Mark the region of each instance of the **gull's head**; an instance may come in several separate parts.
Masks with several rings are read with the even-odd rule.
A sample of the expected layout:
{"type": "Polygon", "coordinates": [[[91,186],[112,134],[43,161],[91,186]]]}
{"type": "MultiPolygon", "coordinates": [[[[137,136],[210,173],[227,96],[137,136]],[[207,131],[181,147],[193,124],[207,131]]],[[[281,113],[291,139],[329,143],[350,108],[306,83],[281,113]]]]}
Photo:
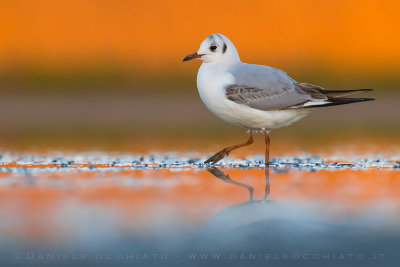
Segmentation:
{"type": "Polygon", "coordinates": [[[201,59],[204,63],[225,62],[240,62],[239,56],[235,47],[232,43],[228,38],[221,34],[213,34],[209,36],[202,42],[198,51],[185,57],[182,61],[186,61],[194,59],[201,59]]]}

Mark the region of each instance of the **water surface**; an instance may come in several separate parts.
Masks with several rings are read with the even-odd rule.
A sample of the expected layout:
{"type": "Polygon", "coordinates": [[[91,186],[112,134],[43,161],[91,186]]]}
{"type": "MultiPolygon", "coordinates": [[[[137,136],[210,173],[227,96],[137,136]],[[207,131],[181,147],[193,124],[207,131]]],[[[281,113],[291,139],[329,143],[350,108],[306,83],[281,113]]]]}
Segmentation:
{"type": "Polygon", "coordinates": [[[194,153],[162,153],[138,155],[100,152],[82,153],[49,152],[38,154],[15,152],[4,152],[1,159],[0,178],[0,224],[2,261],[15,265],[30,265],[61,264],[78,266],[97,265],[144,265],[153,266],[200,265],[241,266],[245,264],[258,266],[273,265],[296,266],[300,265],[331,266],[353,265],[366,266],[391,266],[399,260],[398,253],[400,242],[399,212],[400,208],[400,162],[397,154],[372,154],[345,156],[323,156],[305,154],[272,158],[270,169],[263,168],[263,156],[251,156],[241,159],[229,158],[214,166],[203,165],[205,155],[194,153]]]}

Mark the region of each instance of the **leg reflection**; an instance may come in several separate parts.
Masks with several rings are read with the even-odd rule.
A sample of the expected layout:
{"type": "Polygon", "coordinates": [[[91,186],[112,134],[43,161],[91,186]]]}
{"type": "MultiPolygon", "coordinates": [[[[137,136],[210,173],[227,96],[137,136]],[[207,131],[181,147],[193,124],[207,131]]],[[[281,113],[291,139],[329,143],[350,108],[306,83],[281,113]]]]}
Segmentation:
{"type": "Polygon", "coordinates": [[[235,181],[230,178],[228,174],[226,175],[220,170],[218,168],[214,167],[208,167],[207,170],[216,177],[224,181],[225,182],[241,187],[247,188],[249,192],[249,201],[252,201],[253,199],[253,195],[254,189],[252,186],[235,181]]]}
{"type": "Polygon", "coordinates": [[[269,167],[266,167],[265,170],[265,191],[263,199],[263,201],[267,201],[270,193],[269,175],[269,167]]]}
{"type": "MultiPolygon", "coordinates": [[[[249,192],[249,202],[253,201],[253,195],[254,189],[252,186],[232,180],[229,176],[229,174],[226,174],[216,167],[208,167],[207,170],[216,177],[226,182],[240,187],[247,188],[249,192]]],[[[266,183],[265,188],[265,192],[262,200],[267,202],[270,193],[269,176],[269,168],[265,168],[265,177],[266,183]]]]}

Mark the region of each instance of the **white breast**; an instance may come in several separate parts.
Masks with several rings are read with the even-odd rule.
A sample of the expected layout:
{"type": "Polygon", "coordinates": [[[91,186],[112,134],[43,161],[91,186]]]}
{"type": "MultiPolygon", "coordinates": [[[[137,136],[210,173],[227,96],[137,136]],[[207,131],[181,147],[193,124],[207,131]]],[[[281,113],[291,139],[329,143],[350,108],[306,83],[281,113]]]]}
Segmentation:
{"type": "Polygon", "coordinates": [[[269,111],[264,111],[252,108],[245,105],[239,104],[227,99],[225,95],[225,89],[227,85],[235,84],[235,78],[222,66],[214,64],[203,63],[199,70],[197,78],[197,86],[200,97],[209,110],[221,119],[232,124],[241,126],[250,129],[274,129],[289,125],[307,115],[308,111],[300,109],[269,111]]]}

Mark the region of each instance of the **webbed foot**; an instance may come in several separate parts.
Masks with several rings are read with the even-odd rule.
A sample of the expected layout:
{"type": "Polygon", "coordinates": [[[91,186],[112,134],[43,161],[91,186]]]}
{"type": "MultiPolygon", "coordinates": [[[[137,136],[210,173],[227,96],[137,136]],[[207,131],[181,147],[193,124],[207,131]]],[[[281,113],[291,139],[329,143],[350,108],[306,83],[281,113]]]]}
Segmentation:
{"type": "Polygon", "coordinates": [[[227,149],[229,148],[225,148],[215,154],[204,162],[205,164],[209,163],[214,164],[221,160],[225,157],[228,156],[231,150],[227,149]]]}

